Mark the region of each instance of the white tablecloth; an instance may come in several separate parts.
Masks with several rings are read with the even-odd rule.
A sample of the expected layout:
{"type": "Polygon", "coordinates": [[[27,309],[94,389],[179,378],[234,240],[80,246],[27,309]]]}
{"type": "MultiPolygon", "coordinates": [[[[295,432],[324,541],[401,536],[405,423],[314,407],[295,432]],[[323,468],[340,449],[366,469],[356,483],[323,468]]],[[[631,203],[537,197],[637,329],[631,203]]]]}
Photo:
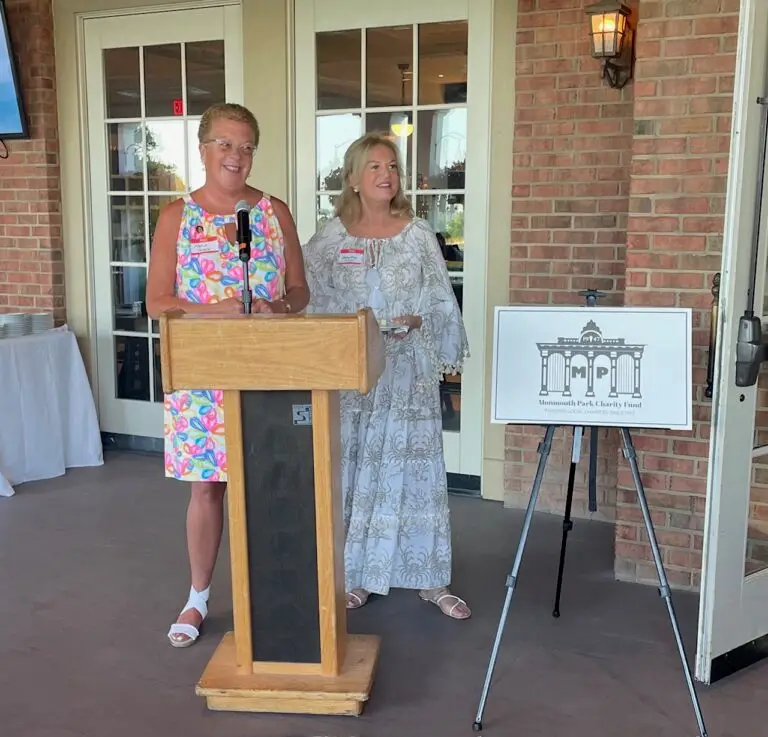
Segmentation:
{"type": "Polygon", "coordinates": [[[41,334],[0,340],[0,496],[12,496],[14,485],[61,476],[71,467],[98,466],[103,464],[101,437],[92,394],[75,336],[64,327],[41,334]]]}

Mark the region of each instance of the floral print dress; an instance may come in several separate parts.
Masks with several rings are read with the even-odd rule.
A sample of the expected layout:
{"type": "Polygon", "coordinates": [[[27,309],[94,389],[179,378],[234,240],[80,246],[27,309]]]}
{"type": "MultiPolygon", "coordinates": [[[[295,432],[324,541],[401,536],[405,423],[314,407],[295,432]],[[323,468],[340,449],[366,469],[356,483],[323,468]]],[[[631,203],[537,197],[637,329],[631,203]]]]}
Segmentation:
{"type": "Polygon", "coordinates": [[[434,231],[426,221],[416,218],[393,238],[364,239],[351,236],[337,217],[327,222],[303,249],[310,296],[309,312],[347,314],[369,305],[378,319],[414,315],[422,317],[422,327],[401,340],[385,337],[386,368],[373,390],[366,396],[354,391],[341,393],[342,487],[344,504],[346,592],[358,588],[377,594],[387,594],[390,588],[431,589],[451,584],[452,553],[446,470],[443,452],[439,382],[444,373],[458,373],[468,355],[468,345],[462,318],[434,231]]]}
{"type": "MultiPolygon", "coordinates": [[[[185,389],[166,395],[164,402],[165,476],[185,481],[227,481],[227,461],[224,432],[223,391],[185,389]]],[[[237,245],[230,242],[224,226],[235,222],[235,216],[222,216],[208,213],[187,194],[177,241],[177,262],[175,292],[180,299],[199,304],[211,303],[238,296],[242,288],[243,267],[237,245]]],[[[282,231],[268,194],[264,196],[251,210],[252,253],[248,266],[250,285],[255,299],[275,300],[283,296],[285,271],[284,244],[282,231]]],[[[202,344],[198,350],[207,350],[202,344]]]]}

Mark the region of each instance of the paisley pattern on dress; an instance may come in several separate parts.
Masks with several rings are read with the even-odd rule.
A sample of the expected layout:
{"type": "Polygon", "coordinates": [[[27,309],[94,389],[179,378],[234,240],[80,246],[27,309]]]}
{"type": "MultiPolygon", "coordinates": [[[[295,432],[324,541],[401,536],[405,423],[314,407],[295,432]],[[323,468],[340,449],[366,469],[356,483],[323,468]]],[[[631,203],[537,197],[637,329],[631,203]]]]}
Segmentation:
{"type": "MultiPolygon", "coordinates": [[[[186,481],[227,481],[227,470],[222,391],[203,391],[188,389],[164,396],[164,416],[165,476],[186,481]]],[[[207,304],[238,296],[242,288],[243,267],[237,246],[228,240],[224,226],[235,222],[235,217],[210,214],[187,195],[177,241],[176,296],[188,302],[207,304]]],[[[250,211],[250,222],[252,234],[251,257],[248,265],[250,285],[255,299],[275,300],[283,296],[285,271],[283,233],[269,197],[265,195],[250,211]]]]}
{"type": "Polygon", "coordinates": [[[451,534],[442,433],[439,382],[444,373],[459,373],[469,352],[462,318],[435,234],[427,222],[416,218],[393,238],[371,240],[351,236],[338,218],[331,219],[303,248],[311,299],[308,312],[349,314],[370,305],[379,320],[414,314],[422,317],[422,327],[401,340],[385,337],[386,364],[384,373],[369,395],[346,391],[341,393],[342,433],[342,485],[344,501],[346,591],[358,588],[385,595],[391,587],[420,589],[450,585],[452,561],[451,534]]]}

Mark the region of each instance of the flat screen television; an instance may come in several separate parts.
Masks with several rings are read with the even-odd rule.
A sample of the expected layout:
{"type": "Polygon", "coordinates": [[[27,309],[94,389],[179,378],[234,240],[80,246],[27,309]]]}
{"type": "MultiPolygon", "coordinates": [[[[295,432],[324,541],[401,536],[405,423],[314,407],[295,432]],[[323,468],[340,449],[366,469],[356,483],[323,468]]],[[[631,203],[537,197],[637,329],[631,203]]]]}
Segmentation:
{"type": "Polygon", "coordinates": [[[0,0],[0,23],[3,27],[0,31],[0,139],[23,139],[29,137],[28,123],[22,94],[19,83],[18,69],[10,38],[5,7],[5,3],[0,0]]]}

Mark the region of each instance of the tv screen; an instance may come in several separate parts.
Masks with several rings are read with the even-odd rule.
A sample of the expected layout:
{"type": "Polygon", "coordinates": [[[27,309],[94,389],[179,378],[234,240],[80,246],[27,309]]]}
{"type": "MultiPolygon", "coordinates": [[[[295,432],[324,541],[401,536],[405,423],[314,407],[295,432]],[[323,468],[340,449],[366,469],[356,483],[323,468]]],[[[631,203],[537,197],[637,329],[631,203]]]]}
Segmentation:
{"type": "Polygon", "coordinates": [[[18,72],[15,58],[11,44],[4,1],[0,0],[0,22],[2,26],[0,33],[0,139],[19,139],[28,137],[28,124],[18,79],[18,72]]]}

